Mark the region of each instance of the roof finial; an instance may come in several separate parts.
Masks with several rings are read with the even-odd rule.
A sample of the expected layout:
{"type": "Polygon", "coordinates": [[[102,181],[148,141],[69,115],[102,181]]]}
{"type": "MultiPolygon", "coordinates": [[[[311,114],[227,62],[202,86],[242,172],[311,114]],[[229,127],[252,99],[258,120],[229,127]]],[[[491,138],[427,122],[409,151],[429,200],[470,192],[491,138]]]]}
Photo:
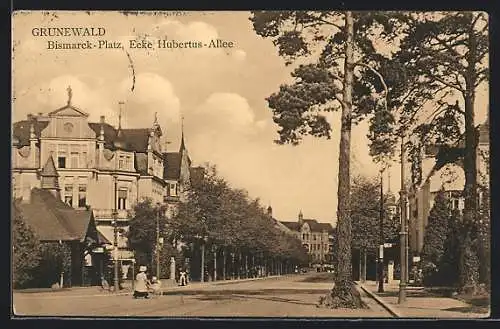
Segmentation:
{"type": "Polygon", "coordinates": [[[30,125],[30,139],[36,139],[35,129],[33,120],[30,125]]]}
{"type": "Polygon", "coordinates": [[[68,97],[67,104],[67,105],[71,105],[72,95],[72,89],[70,85],[68,85],[67,90],[68,97]]]}
{"type": "Polygon", "coordinates": [[[121,124],[122,112],[122,108],[124,104],[124,103],[125,102],[121,101],[117,104],[119,104],[119,118],[118,129],[121,130],[121,124]]]}
{"type": "Polygon", "coordinates": [[[181,142],[180,149],[181,151],[185,149],[184,134],[184,117],[182,114],[181,119],[181,142]]]}

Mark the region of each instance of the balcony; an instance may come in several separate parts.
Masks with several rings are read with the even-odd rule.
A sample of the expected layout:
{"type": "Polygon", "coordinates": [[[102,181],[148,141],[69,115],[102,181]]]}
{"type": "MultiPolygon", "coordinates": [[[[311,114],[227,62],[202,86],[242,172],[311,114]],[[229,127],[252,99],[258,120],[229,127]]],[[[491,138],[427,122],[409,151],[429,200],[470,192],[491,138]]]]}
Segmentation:
{"type": "MultiPolygon", "coordinates": [[[[111,209],[93,209],[94,218],[97,220],[112,220],[113,218],[113,210],[111,209]]],[[[117,210],[117,220],[120,221],[125,221],[129,220],[128,214],[128,210],[119,209],[121,210],[117,210]]]]}
{"type": "Polygon", "coordinates": [[[175,203],[180,201],[180,197],[178,196],[165,196],[164,198],[164,202],[169,203],[175,203]]]}

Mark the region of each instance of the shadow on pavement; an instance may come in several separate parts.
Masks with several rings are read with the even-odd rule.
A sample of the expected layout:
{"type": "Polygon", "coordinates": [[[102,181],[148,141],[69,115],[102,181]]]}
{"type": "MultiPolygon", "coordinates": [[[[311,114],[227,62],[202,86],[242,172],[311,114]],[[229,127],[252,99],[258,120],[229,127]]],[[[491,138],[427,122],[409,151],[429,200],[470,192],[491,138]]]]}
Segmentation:
{"type": "MultiPolygon", "coordinates": [[[[407,297],[418,298],[441,297],[445,297],[441,295],[422,290],[415,291],[407,290],[406,293],[407,297]]],[[[399,293],[399,291],[386,291],[382,293],[376,292],[375,292],[377,296],[382,297],[398,297],[399,293]]]]}
{"type": "Polygon", "coordinates": [[[329,289],[325,290],[313,289],[270,289],[248,290],[242,290],[215,290],[211,291],[203,290],[188,290],[164,291],[162,295],[170,295],[168,296],[177,295],[195,295],[214,296],[241,295],[260,295],[283,294],[320,294],[327,293],[329,289]]]}
{"type": "Polygon", "coordinates": [[[485,313],[485,314],[489,313],[489,308],[487,307],[469,306],[466,306],[462,307],[455,307],[444,309],[445,311],[449,311],[465,313],[485,313]]]}
{"type": "Polygon", "coordinates": [[[236,294],[232,294],[228,295],[210,295],[197,297],[196,299],[204,301],[211,301],[234,300],[263,300],[277,302],[281,302],[293,304],[313,306],[317,305],[314,303],[309,303],[294,299],[285,298],[272,296],[266,297],[257,297],[256,295],[236,294]]]}
{"type": "Polygon", "coordinates": [[[321,273],[317,273],[313,275],[309,276],[306,277],[300,280],[298,280],[298,282],[317,283],[319,282],[324,283],[332,283],[333,285],[334,279],[334,273],[322,272],[321,273]]]}

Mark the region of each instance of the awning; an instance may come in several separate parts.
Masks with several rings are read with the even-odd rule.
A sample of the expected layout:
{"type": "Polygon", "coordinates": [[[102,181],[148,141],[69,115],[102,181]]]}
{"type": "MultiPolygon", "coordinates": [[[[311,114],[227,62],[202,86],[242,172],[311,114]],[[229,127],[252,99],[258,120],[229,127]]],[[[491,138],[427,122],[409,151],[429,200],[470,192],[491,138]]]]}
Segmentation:
{"type": "Polygon", "coordinates": [[[97,233],[100,245],[101,244],[112,244],[112,242],[107,239],[98,229],[97,232],[97,233]]]}
{"type": "MultiPolygon", "coordinates": [[[[114,239],[114,228],[110,226],[97,226],[98,231],[112,246],[114,239]]],[[[126,248],[128,247],[127,243],[127,239],[125,235],[120,235],[122,234],[118,233],[118,238],[117,240],[119,249],[120,248],[126,248]]]]}

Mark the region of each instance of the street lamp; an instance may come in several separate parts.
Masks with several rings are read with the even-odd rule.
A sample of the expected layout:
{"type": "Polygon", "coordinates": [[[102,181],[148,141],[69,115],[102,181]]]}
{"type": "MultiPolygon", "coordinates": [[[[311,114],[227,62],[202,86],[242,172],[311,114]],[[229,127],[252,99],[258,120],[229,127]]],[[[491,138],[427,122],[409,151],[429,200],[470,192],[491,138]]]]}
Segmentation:
{"type": "Polygon", "coordinates": [[[405,159],[404,136],[401,136],[401,181],[400,202],[401,212],[400,210],[401,218],[400,245],[400,259],[401,257],[400,266],[400,279],[399,290],[398,303],[401,304],[406,301],[406,290],[408,266],[408,238],[407,240],[408,233],[406,225],[407,223],[407,212],[406,197],[405,174],[405,170],[404,165],[406,160],[405,159]]]}
{"type": "Polygon", "coordinates": [[[209,238],[205,235],[206,236],[201,237],[201,267],[200,271],[201,277],[201,282],[204,282],[205,270],[204,268],[205,264],[205,245],[208,239],[209,238]]]}
{"type": "Polygon", "coordinates": [[[384,243],[383,223],[384,209],[383,183],[383,174],[385,170],[384,166],[380,171],[380,203],[379,226],[379,232],[380,236],[379,237],[380,241],[379,252],[379,267],[378,274],[379,272],[378,292],[384,292],[384,286],[383,288],[384,280],[384,263],[383,259],[384,243]]]}
{"type": "Polygon", "coordinates": [[[114,185],[114,206],[112,215],[113,219],[113,225],[114,239],[113,243],[114,247],[113,250],[114,272],[114,291],[117,292],[119,291],[119,277],[118,254],[118,233],[117,214],[118,216],[117,207],[117,175],[115,174],[113,175],[114,185]]]}
{"type": "Polygon", "coordinates": [[[160,223],[160,217],[161,205],[158,203],[157,205],[158,209],[156,213],[156,276],[159,281],[160,277],[160,252],[161,248],[160,247],[163,243],[163,238],[160,238],[160,226],[159,221],[160,223]]]}

